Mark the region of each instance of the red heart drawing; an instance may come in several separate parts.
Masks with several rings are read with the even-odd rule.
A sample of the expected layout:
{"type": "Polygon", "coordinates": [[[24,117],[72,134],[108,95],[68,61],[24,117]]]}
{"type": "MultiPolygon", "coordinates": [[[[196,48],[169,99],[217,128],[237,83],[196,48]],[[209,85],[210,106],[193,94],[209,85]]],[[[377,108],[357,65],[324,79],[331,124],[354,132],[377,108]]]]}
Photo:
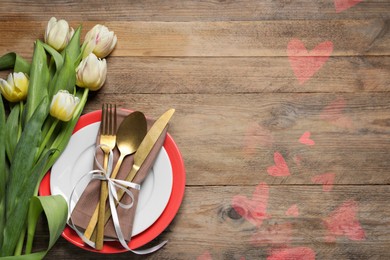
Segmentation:
{"type": "Polygon", "coordinates": [[[296,260],[300,259],[309,260],[315,260],[315,253],[311,248],[307,247],[296,247],[294,248],[288,248],[272,250],[270,255],[267,258],[267,260],[296,260]]]}
{"type": "Polygon", "coordinates": [[[285,160],[282,155],[278,152],[275,152],[274,155],[274,161],[275,165],[268,167],[267,170],[268,174],[272,176],[286,176],[290,175],[289,169],[287,164],[285,160]]]}
{"type": "Polygon", "coordinates": [[[261,229],[258,229],[256,233],[254,233],[251,239],[251,244],[255,246],[260,246],[285,245],[289,244],[291,240],[292,236],[292,224],[290,223],[285,223],[281,224],[274,224],[261,229]]]}
{"type": "Polygon", "coordinates": [[[311,146],[315,145],[315,144],[314,140],[310,139],[311,133],[309,131],[305,132],[299,139],[299,142],[306,145],[311,146]]]}
{"type": "Polygon", "coordinates": [[[320,115],[321,119],[326,121],[337,126],[345,128],[351,128],[353,125],[352,121],[350,118],[343,114],[343,112],[346,106],[346,101],[342,98],[338,98],[330,104],[324,108],[320,115]]]}
{"type": "Polygon", "coordinates": [[[327,242],[334,242],[337,236],[345,236],[352,240],[365,240],[365,232],[361,226],[358,220],[356,215],[358,210],[358,205],[356,201],[352,200],[348,200],[341,205],[332,212],[331,212],[329,216],[323,220],[328,232],[326,239],[327,242]]]}
{"type": "Polygon", "coordinates": [[[285,213],[286,216],[292,216],[296,217],[299,216],[299,210],[297,205],[295,204],[291,206],[285,213]]]}
{"type": "Polygon", "coordinates": [[[327,192],[332,190],[335,178],[335,173],[324,173],[326,174],[317,175],[312,177],[312,182],[318,184],[322,184],[323,186],[323,191],[327,192]]]}
{"type": "Polygon", "coordinates": [[[333,43],[330,41],[326,41],[319,44],[315,47],[312,51],[308,52],[303,43],[303,42],[298,39],[292,39],[288,44],[287,48],[287,52],[291,67],[300,84],[304,84],[308,80],[323,66],[330,56],[333,51],[333,43]]]}
{"type": "Polygon", "coordinates": [[[262,224],[263,220],[269,217],[266,213],[267,203],[268,205],[269,191],[269,186],[265,183],[260,183],[256,188],[252,195],[252,199],[249,199],[245,196],[237,195],[233,197],[232,202],[232,206],[238,214],[239,214],[247,220],[254,225],[258,227],[262,224]]]}
{"type": "Polygon", "coordinates": [[[346,10],[359,3],[363,1],[364,0],[334,0],[335,10],[336,8],[336,13],[339,13],[346,10]]]}

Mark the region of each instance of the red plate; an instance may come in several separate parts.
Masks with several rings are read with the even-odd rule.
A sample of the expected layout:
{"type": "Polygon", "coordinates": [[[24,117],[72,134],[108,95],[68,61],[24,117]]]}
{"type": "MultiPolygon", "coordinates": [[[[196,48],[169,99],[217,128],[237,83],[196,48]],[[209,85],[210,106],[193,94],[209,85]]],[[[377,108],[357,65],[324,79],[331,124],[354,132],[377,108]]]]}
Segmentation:
{"type": "MultiPolygon", "coordinates": [[[[172,191],[167,205],[160,217],[146,230],[132,238],[129,244],[130,249],[135,249],[148,243],[161,234],[174,218],[180,206],[184,196],[185,186],[185,170],[182,157],[178,148],[171,136],[167,134],[165,141],[163,145],[168,155],[172,167],[173,179],[172,191]]],[[[101,253],[119,253],[127,251],[116,241],[105,242],[102,250],[100,251],[94,249],[85,244],[79,237],[73,229],[68,226],[66,226],[62,234],[65,239],[77,246],[86,250],[101,253]]],[[[100,121],[101,115],[101,109],[81,116],[75,127],[73,133],[90,124],[100,121]]],[[[40,196],[51,195],[50,186],[50,171],[45,176],[40,184],[39,192],[40,196]]]]}

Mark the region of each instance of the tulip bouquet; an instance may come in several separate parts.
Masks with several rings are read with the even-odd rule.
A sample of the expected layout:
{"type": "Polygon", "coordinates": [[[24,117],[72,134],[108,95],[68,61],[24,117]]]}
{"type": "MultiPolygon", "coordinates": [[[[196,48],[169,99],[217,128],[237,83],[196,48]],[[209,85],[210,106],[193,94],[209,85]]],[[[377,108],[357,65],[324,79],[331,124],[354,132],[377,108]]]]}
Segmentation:
{"type": "Polygon", "coordinates": [[[37,40],[34,45],[34,50],[31,64],[14,52],[0,57],[0,70],[13,70],[6,79],[0,79],[0,152],[0,255],[1,259],[41,259],[54,244],[65,226],[68,214],[66,201],[60,196],[48,196],[44,197],[36,196],[39,184],[44,175],[54,163],[66,146],[71,136],[73,129],[81,114],[86,103],[89,91],[95,91],[101,88],[106,79],[107,67],[105,58],[114,48],[117,41],[115,34],[103,25],[96,25],[86,34],[84,42],[80,43],[81,26],[74,31],[65,20],[58,20],[53,17],[48,22],[43,41],[37,40]],[[50,234],[48,250],[32,253],[32,246],[37,220],[43,211],[46,216],[50,234]]]}

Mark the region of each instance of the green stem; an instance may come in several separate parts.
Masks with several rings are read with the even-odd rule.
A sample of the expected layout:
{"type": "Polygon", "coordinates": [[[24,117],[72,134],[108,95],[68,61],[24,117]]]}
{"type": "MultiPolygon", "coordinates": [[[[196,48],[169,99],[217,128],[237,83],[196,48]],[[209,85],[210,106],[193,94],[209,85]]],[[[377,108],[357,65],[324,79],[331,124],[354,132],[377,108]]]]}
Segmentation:
{"type": "Polygon", "coordinates": [[[80,101],[78,105],[78,106],[74,112],[73,117],[73,119],[78,116],[79,116],[80,111],[82,111],[86,102],[88,96],[89,90],[88,88],[84,88],[84,91],[80,101]]]}
{"type": "Polygon", "coordinates": [[[83,42],[83,43],[80,49],[80,54],[77,58],[75,62],[75,66],[77,69],[77,66],[81,61],[83,58],[83,54],[86,47],[86,42],[83,42]]]}
{"type": "Polygon", "coordinates": [[[27,238],[25,252],[26,255],[31,253],[32,251],[33,242],[36,228],[36,225],[29,225],[29,227],[27,231],[27,238]]]}
{"type": "Polygon", "coordinates": [[[22,132],[22,121],[24,105],[23,101],[20,101],[19,104],[20,107],[19,112],[19,120],[18,129],[17,140],[19,140],[22,132]]]}
{"type": "Polygon", "coordinates": [[[52,124],[49,130],[40,146],[36,156],[36,160],[40,157],[43,151],[46,146],[47,142],[50,140],[51,136],[53,133],[59,121],[59,119],[55,119],[55,120],[52,124]]]}
{"type": "Polygon", "coordinates": [[[17,244],[15,250],[14,255],[16,256],[20,256],[22,253],[23,246],[26,233],[26,229],[25,224],[24,226],[21,233],[17,244]]]}

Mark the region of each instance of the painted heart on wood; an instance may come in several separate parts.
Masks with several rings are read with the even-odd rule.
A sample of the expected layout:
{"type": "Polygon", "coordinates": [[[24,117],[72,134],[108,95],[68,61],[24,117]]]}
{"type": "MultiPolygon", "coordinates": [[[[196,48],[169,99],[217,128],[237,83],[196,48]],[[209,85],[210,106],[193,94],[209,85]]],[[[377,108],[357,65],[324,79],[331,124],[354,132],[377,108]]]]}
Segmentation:
{"type": "Polygon", "coordinates": [[[352,119],[344,114],[344,110],[346,106],[346,102],[344,98],[343,99],[342,97],[335,100],[325,107],[322,111],[320,115],[320,118],[334,125],[345,128],[349,128],[353,127],[353,124],[352,119]]]}
{"type": "Polygon", "coordinates": [[[311,51],[309,53],[303,43],[303,42],[298,39],[292,39],[288,44],[287,48],[287,52],[290,63],[294,73],[300,84],[304,84],[308,80],[324,65],[329,58],[333,50],[333,43],[330,41],[326,41],[319,44],[311,51]]]}
{"type": "Polygon", "coordinates": [[[243,151],[246,156],[253,156],[259,147],[263,147],[266,146],[268,147],[272,145],[273,141],[273,137],[271,131],[263,127],[257,123],[253,123],[248,126],[244,139],[243,151]]]}
{"type": "Polygon", "coordinates": [[[334,4],[336,11],[336,13],[339,13],[348,9],[363,1],[364,0],[334,0],[334,4]]]}
{"type": "Polygon", "coordinates": [[[247,220],[254,225],[258,227],[261,226],[262,222],[269,217],[266,213],[269,195],[269,186],[265,183],[260,183],[256,188],[253,194],[251,199],[249,199],[245,196],[239,195],[234,196],[232,200],[232,206],[236,212],[247,220]]]}
{"type": "Polygon", "coordinates": [[[267,170],[268,174],[272,176],[289,176],[290,174],[290,172],[287,164],[285,160],[282,155],[278,152],[275,152],[274,155],[274,161],[275,165],[268,167],[267,170]]]}
{"type": "Polygon", "coordinates": [[[322,184],[323,186],[323,191],[327,192],[332,190],[335,178],[335,173],[327,173],[318,175],[312,177],[312,182],[318,184],[322,184]]]}
{"type": "Polygon", "coordinates": [[[315,253],[311,248],[307,247],[293,247],[295,248],[290,248],[278,249],[272,250],[271,253],[267,258],[267,260],[296,260],[300,259],[311,260],[315,260],[315,253]]]}
{"type": "Polygon", "coordinates": [[[357,218],[358,205],[356,201],[352,200],[346,201],[332,212],[331,212],[329,216],[323,220],[328,232],[326,239],[327,242],[335,242],[336,237],[345,236],[352,240],[365,240],[365,232],[359,222],[357,218]]]}
{"type": "Polygon", "coordinates": [[[197,259],[198,260],[211,260],[213,259],[209,251],[205,251],[203,254],[198,256],[197,259]]]}
{"type": "Polygon", "coordinates": [[[297,205],[295,204],[291,206],[290,206],[288,210],[285,213],[286,216],[293,216],[295,217],[299,216],[299,209],[297,205]]]}
{"type": "Polygon", "coordinates": [[[315,145],[315,144],[314,140],[310,139],[311,133],[309,131],[305,132],[299,139],[299,142],[306,145],[311,146],[315,145]]]}
{"type": "Polygon", "coordinates": [[[251,238],[251,244],[255,246],[260,246],[287,245],[291,242],[293,229],[292,228],[292,224],[290,223],[283,223],[281,224],[274,224],[270,226],[266,226],[256,231],[251,238]]]}

